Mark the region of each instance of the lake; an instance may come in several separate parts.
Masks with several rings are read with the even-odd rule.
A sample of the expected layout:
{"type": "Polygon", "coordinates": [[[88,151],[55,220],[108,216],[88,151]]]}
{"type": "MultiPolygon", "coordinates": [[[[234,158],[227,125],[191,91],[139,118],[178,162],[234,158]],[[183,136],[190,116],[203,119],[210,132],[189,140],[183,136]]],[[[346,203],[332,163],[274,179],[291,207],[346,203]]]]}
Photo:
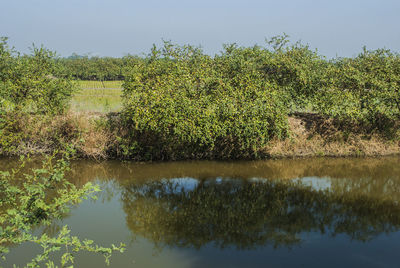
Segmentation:
{"type": "MultiPolygon", "coordinates": [[[[63,219],[46,228],[38,228],[36,232],[54,234],[66,223],[72,230],[72,234],[92,239],[97,243],[106,246],[123,242],[128,246],[124,254],[116,253],[111,257],[111,267],[399,267],[400,237],[400,157],[379,158],[327,158],[230,162],[194,161],[163,163],[141,163],[114,161],[99,162],[86,160],[72,162],[69,177],[78,186],[90,181],[100,185],[103,191],[99,193],[97,200],[86,200],[76,207],[63,219]]],[[[13,264],[22,265],[29,261],[40,249],[34,245],[24,244],[12,249],[3,265],[8,268],[13,264]]],[[[106,267],[102,256],[89,253],[78,253],[75,267],[106,267]]],[[[4,158],[0,160],[0,170],[8,170],[17,164],[16,160],[4,158]]]]}

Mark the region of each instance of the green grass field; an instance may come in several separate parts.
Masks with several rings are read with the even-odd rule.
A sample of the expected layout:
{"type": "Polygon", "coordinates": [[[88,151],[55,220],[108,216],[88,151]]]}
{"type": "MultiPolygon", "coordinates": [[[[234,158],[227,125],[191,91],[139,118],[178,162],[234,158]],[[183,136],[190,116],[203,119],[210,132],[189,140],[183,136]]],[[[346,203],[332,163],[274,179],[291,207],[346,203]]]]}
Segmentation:
{"type": "Polygon", "coordinates": [[[79,86],[84,89],[98,89],[102,88],[113,89],[121,89],[123,81],[88,81],[84,80],[86,81],[78,81],[79,86]]]}
{"type": "Polygon", "coordinates": [[[122,104],[121,97],[122,89],[122,85],[123,81],[78,81],[81,90],[75,94],[71,102],[71,110],[75,111],[84,112],[100,112],[104,113],[111,112],[117,112],[121,110],[122,104]]]}

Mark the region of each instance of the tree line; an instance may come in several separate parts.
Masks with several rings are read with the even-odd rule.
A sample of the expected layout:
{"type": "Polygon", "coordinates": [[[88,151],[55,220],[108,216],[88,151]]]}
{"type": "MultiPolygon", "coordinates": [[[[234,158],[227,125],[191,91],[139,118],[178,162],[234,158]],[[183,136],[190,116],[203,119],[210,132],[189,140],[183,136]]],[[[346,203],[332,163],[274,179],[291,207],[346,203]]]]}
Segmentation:
{"type": "MultiPolygon", "coordinates": [[[[5,38],[0,41],[0,114],[23,111],[38,114],[61,114],[67,111],[72,96],[77,89],[74,79],[123,79],[123,108],[120,114],[121,132],[118,136],[119,144],[118,152],[129,158],[144,160],[160,159],[213,158],[254,158],[265,157],[262,149],[274,139],[285,139],[291,136],[288,119],[291,114],[301,112],[313,113],[333,122],[339,132],[369,134],[376,133],[390,139],[399,139],[400,97],[400,55],[387,49],[368,50],[364,48],[357,57],[328,59],[300,42],[290,43],[286,36],[278,36],[267,40],[265,46],[242,47],[235,44],[224,45],[221,52],[213,56],[205,54],[200,48],[189,45],[179,46],[167,41],[160,47],[154,46],[148,55],[143,57],[129,56],[118,59],[111,58],[79,57],[68,59],[58,58],[56,54],[42,47],[34,47],[30,55],[22,55],[9,47],[5,38]]],[[[6,124],[3,115],[0,124],[6,124]]]]}
{"type": "Polygon", "coordinates": [[[67,58],[58,58],[57,61],[61,67],[56,74],[59,77],[71,77],[77,80],[108,81],[124,80],[126,76],[134,66],[143,60],[140,56],[128,55],[120,58],[106,57],[99,57],[97,56],[91,57],[87,55],[83,56],[75,54],[67,58]]]}

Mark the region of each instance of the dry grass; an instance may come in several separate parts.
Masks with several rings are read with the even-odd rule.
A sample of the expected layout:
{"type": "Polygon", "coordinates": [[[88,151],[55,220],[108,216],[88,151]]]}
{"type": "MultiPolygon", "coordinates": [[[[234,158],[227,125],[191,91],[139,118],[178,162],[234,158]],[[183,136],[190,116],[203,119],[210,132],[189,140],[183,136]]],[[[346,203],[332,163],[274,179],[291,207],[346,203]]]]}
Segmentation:
{"type": "Polygon", "coordinates": [[[107,158],[108,147],[115,139],[112,134],[105,125],[105,118],[102,114],[96,113],[91,113],[71,112],[67,114],[52,117],[36,115],[29,115],[19,118],[16,129],[23,134],[21,139],[13,152],[7,152],[7,154],[16,155],[51,153],[55,151],[61,151],[66,149],[67,147],[76,150],[77,156],[96,159],[102,159],[107,158]]]}
{"type": "Polygon", "coordinates": [[[362,134],[347,133],[339,130],[335,125],[331,119],[325,120],[317,115],[308,114],[299,116],[289,117],[289,121],[290,129],[292,134],[290,138],[285,140],[273,140],[263,151],[270,156],[274,158],[295,157],[302,157],[325,156],[335,157],[360,156],[379,156],[400,154],[400,141],[388,140],[377,134],[372,134],[368,135],[362,134]]]}
{"type": "MultiPolygon", "coordinates": [[[[53,117],[49,116],[31,115],[26,114],[17,120],[16,132],[23,137],[11,152],[0,149],[0,154],[11,154],[18,155],[25,154],[50,153],[63,150],[67,147],[75,149],[78,157],[98,159],[119,158],[123,157],[117,137],[121,137],[126,130],[121,126],[119,113],[111,113],[107,114],[92,112],[71,112],[67,114],[53,117]]],[[[345,134],[337,129],[330,120],[321,121],[317,118],[294,116],[289,118],[289,122],[291,130],[291,137],[285,140],[274,140],[266,147],[261,150],[266,156],[274,158],[310,157],[321,156],[329,156],[333,157],[346,156],[382,156],[400,154],[400,142],[396,140],[387,140],[378,135],[345,134]]]]}

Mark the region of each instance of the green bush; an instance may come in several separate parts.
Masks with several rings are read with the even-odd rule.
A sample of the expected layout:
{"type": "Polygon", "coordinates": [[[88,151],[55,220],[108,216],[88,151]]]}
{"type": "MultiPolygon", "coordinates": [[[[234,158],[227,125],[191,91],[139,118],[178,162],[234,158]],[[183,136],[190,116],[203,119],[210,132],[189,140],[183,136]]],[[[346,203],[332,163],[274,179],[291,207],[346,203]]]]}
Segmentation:
{"type": "Polygon", "coordinates": [[[59,261],[62,267],[73,264],[76,253],[82,251],[99,253],[103,255],[107,264],[114,251],[124,252],[125,247],[123,243],[118,247],[112,245],[108,248],[99,246],[92,241],[87,239],[83,240],[71,234],[67,226],[63,226],[57,234],[51,237],[46,234],[36,235],[35,228],[40,225],[48,226],[56,220],[64,217],[73,205],[79,204],[84,199],[95,198],[95,193],[101,190],[89,182],[79,189],[67,180],[66,175],[68,169],[68,161],[64,159],[55,160],[50,157],[43,162],[42,168],[33,169],[29,172],[23,172],[26,161],[22,161],[19,168],[11,171],[0,171],[0,241],[0,256],[3,261],[12,246],[28,243],[32,243],[41,246],[43,251],[32,259],[25,267],[40,267],[44,265],[48,267],[57,267],[52,259],[54,251],[63,253],[59,261]]]}
{"type": "Polygon", "coordinates": [[[224,74],[236,76],[236,72],[247,73],[256,72],[266,81],[277,86],[280,94],[284,95],[284,99],[286,104],[292,111],[296,111],[308,108],[311,98],[317,90],[321,87],[323,82],[322,75],[327,64],[323,57],[319,56],[316,51],[311,51],[309,47],[298,42],[294,44],[290,44],[286,35],[282,36],[278,36],[266,40],[268,46],[264,48],[260,46],[246,47],[239,47],[234,44],[224,46],[225,50],[221,56],[216,56],[215,61],[219,64],[218,68],[224,69],[224,74]],[[233,62],[232,58],[236,59],[233,62]]]}
{"type": "Polygon", "coordinates": [[[277,89],[276,85],[264,79],[262,72],[254,68],[250,60],[244,60],[238,49],[231,53],[226,50],[218,60],[202,54],[200,49],[189,46],[178,47],[166,42],[161,50],[154,48],[148,61],[137,66],[124,84],[123,100],[124,98],[123,118],[127,132],[123,139],[125,155],[140,159],[222,158],[235,158],[258,157],[261,149],[273,138],[283,138],[288,135],[287,114],[283,99],[277,89]]]}
{"type": "Polygon", "coordinates": [[[280,92],[288,94],[287,102],[290,106],[292,111],[297,111],[304,110],[309,108],[312,97],[315,93],[323,84],[323,74],[326,68],[327,64],[326,60],[315,51],[312,51],[308,45],[303,45],[300,41],[290,45],[286,35],[274,37],[267,41],[268,45],[272,47],[269,51],[269,57],[263,63],[262,69],[265,73],[266,79],[273,81],[279,86],[280,92]]]}
{"type": "Polygon", "coordinates": [[[119,129],[118,139],[110,154],[138,159],[231,158],[259,158],[271,139],[283,139],[289,135],[287,118],[289,113],[308,112],[318,113],[323,118],[331,118],[336,128],[347,133],[381,133],[387,138],[395,139],[399,138],[400,106],[400,55],[383,49],[371,51],[365,49],[355,58],[337,58],[329,60],[299,42],[292,45],[284,34],[267,40],[267,46],[240,47],[235,44],[224,45],[222,52],[212,57],[204,54],[199,48],[189,46],[177,46],[166,41],[161,49],[154,46],[148,57],[127,56],[122,58],[76,57],[65,59],[56,58],[54,53],[42,48],[33,48],[33,55],[21,55],[8,47],[6,37],[0,40],[0,146],[8,152],[24,140],[19,133],[19,113],[44,114],[51,116],[64,113],[75,90],[75,85],[69,78],[101,80],[126,78],[124,85],[123,98],[122,125],[109,127],[119,129]]]}
{"type": "Polygon", "coordinates": [[[3,111],[21,111],[35,113],[43,113],[60,114],[66,110],[73,93],[76,89],[75,85],[71,80],[64,78],[56,78],[54,75],[60,66],[56,64],[54,53],[42,47],[39,48],[35,47],[32,50],[32,55],[21,55],[8,47],[6,38],[2,38],[0,42],[0,107],[3,111]]]}
{"type": "Polygon", "coordinates": [[[332,61],[321,79],[325,84],[317,91],[313,100],[314,105],[314,109],[320,113],[339,120],[345,123],[357,124],[365,129],[369,131],[375,130],[382,131],[386,131],[395,126],[395,121],[400,118],[400,58],[398,54],[391,53],[389,50],[381,50],[370,51],[365,50],[355,58],[340,58],[332,61]]]}

